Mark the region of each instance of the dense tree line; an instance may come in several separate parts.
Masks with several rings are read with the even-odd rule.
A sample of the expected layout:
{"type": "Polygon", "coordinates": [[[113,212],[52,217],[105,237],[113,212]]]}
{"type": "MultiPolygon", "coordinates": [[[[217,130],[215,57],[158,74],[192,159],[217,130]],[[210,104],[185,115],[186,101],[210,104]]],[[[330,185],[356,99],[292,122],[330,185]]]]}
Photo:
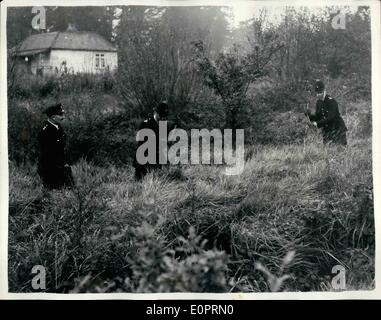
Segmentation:
{"type": "Polygon", "coordinates": [[[18,44],[29,35],[43,32],[64,31],[68,28],[69,23],[75,25],[78,30],[97,32],[109,40],[112,40],[113,34],[113,20],[115,19],[116,11],[116,7],[106,6],[67,7],[46,6],[45,11],[46,15],[45,28],[40,30],[32,27],[32,20],[38,14],[32,12],[32,7],[9,7],[7,14],[7,29],[8,35],[7,40],[8,48],[11,48],[18,44]]]}
{"type": "Polygon", "coordinates": [[[189,111],[204,102],[208,87],[215,93],[216,101],[222,103],[225,115],[223,122],[236,126],[240,114],[247,109],[247,91],[253,83],[264,78],[277,88],[272,94],[274,105],[287,99],[287,95],[296,97],[305,95],[306,83],[313,78],[332,79],[341,79],[358,93],[370,96],[371,59],[370,18],[369,7],[359,7],[354,11],[344,7],[323,7],[317,10],[304,7],[285,7],[277,22],[271,18],[271,11],[263,9],[259,15],[235,28],[229,24],[229,9],[222,7],[181,7],[109,6],[95,7],[46,7],[46,30],[34,30],[30,23],[33,17],[31,7],[9,8],[7,21],[8,33],[8,48],[12,48],[29,34],[48,31],[65,30],[69,23],[74,23],[79,30],[96,31],[117,45],[119,50],[119,71],[117,75],[118,92],[126,102],[126,107],[143,116],[159,101],[165,99],[175,106],[177,114],[189,111]],[[345,13],[345,28],[334,29],[331,22],[339,12],[345,13]]]}

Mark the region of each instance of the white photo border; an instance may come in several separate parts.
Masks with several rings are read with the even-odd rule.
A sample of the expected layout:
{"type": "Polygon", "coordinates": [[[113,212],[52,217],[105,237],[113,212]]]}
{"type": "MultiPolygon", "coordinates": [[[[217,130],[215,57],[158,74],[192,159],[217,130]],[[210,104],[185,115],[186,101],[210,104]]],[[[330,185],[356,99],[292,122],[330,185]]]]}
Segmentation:
{"type": "Polygon", "coordinates": [[[149,0],[131,0],[127,1],[113,0],[5,0],[1,2],[0,51],[1,49],[0,62],[1,83],[0,90],[0,223],[0,299],[87,300],[123,299],[150,300],[162,299],[239,300],[265,300],[269,299],[276,300],[290,299],[297,300],[312,300],[321,299],[325,300],[338,299],[381,299],[381,253],[376,251],[381,245],[381,143],[381,99],[380,95],[381,79],[381,66],[380,62],[381,52],[380,42],[381,38],[381,26],[380,22],[381,10],[381,3],[377,0],[351,1],[343,1],[323,0],[311,2],[307,0],[271,1],[248,1],[206,0],[202,1],[192,0],[179,1],[149,0]],[[375,280],[375,289],[367,291],[317,292],[289,292],[267,293],[156,293],[148,294],[121,293],[87,294],[29,293],[8,293],[8,202],[9,198],[8,163],[8,138],[7,133],[8,129],[7,112],[7,58],[6,45],[7,41],[6,22],[7,7],[29,6],[95,6],[118,5],[169,6],[232,6],[236,6],[240,4],[254,6],[279,6],[290,5],[295,6],[302,5],[310,7],[317,7],[333,5],[338,6],[342,5],[353,6],[369,6],[371,11],[372,69],[372,115],[373,129],[372,144],[373,166],[374,200],[374,214],[376,234],[375,280]]]}

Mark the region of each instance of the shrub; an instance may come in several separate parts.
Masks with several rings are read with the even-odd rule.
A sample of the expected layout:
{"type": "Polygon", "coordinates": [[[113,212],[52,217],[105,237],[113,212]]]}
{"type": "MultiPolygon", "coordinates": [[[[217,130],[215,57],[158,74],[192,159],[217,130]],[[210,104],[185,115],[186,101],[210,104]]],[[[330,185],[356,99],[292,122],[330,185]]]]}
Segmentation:
{"type": "Polygon", "coordinates": [[[67,146],[69,157],[74,162],[83,157],[103,164],[113,158],[118,164],[128,162],[131,157],[131,148],[128,141],[134,142],[135,136],[135,124],[138,120],[131,120],[126,116],[121,116],[127,123],[119,128],[116,114],[121,111],[119,99],[108,94],[100,95],[85,90],[80,94],[63,95],[57,98],[50,96],[41,99],[37,98],[20,99],[14,98],[8,100],[8,128],[9,150],[9,159],[18,163],[29,161],[35,163],[38,157],[37,142],[37,136],[42,127],[45,117],[42,112],[46,107],[59,101],[64,104],[65,114],[65,119],[62,124],[67,137],[67,146]],[[99,130],[98,134],[94,135],[95,130],[99,130]],[[115,120],[106,120],[111,117],[115,120]]]}
{"type": "Polygon", "coordinates": [[[18,163],[25,163],[29,162],[34,163],[37,158],[37,136],[43,121],[42,119],[42,115],[38,110],[34,110],[35,104],[23,103],[13,99],[10,99],[8,103],[8,146],[9,144],[8,155],[9,159],[18,163]]]}
{"type": "Polygon", "coordinates": [[[264,131],[267,138],[264,142],[273,144],[277,145],[288,144],[299,144],[303,142],[306,138],[308,134],[317,134],[317,129],[313,128],[306,116],[301,113],[297,113],[290,111],[287,112],[275,113],[272,118],[272,121],[265,126],[264,131]]]}
{"type": "Polygon", "coordinates": [[[71,128],[71,136],[69,142],[69,150],[73,163],[79,159],[83,158],[98,165],[105,166],[111,164],[124,165],[132,162],[134,155],[136,144],[135,138],[137,127],[137,120],[129,118],[126,114],[116,114],[118,115],[105,116],[92,122],[86,121],[76,122],[71,128]]]}
{"type": "Polygon", "coordinates": [[[76,74],[66,73],[68,74],[38,76],[24,72],[18,72],[14,71],[14,77],[12,85],[9,89],[9,97],[14,98],[29,98],[38,97],[42,98],[50,96],[57,97],[63,94],[80,94],[84,91],[90,91],[107,93],[111,93],[115,85],[115,78],[111,73],[93,74],[80,73],[76,74]]]}

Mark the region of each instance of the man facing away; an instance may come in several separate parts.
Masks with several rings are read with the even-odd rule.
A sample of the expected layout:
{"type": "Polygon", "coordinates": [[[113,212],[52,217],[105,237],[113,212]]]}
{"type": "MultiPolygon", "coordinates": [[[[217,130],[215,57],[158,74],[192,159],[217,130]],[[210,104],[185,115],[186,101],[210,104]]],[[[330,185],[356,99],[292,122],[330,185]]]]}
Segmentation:
{"type": "Polygon", "coordinates": [[[346,134],[347,128],[340,114],[338,106],[336,100],[326,93],[324,83],[320,80],[316,80],[314,87],[317,99],[316,106],[316,111],[314,115],[308,109],[307,113],[310,120],[315,127],[321,128],[323,137],[323,143],[333,143],[343,145],[345,146],[347,143],[346,134]]]}
{"type": "MultiPolygon", "coordinates": [[[[152,164],[148,163],[144,164],[139,163],[137,156],[137,152],[135,154],[133,165],[135,169],[135,179],[140,180],[150,171],[162,168],[162,164],[159,163],[159,154],[165,151],[160,149],[159,121],[167,121],[168,115],[168,105],[166,101],[163,101],[153,108],[153,116],[141,122],[138,129],[138,135],[140,130],[144,129],[148,129],[152,130],[155,135],[155,139],[156,163],[152,164]]],[[[147,141],[146,139],[138,142],[137,150],[138,150],[141,145],[147,141]]],[[[168,133],[175,127],[170,125],[168,129],[168,133]]]]}
{"type": "Polygon", "coordinates": [[[49,189],[58,189],[64,187],[72,187],[74,183],[70,167],[67,163],[65,150],[66,136],[60,123],[63,120],[64,112],[61,102],[48,108],[43,112],[48,117],[38,135],[39,150],[38,169],[38,173],[42,180],[44,186],[49,189]]]}

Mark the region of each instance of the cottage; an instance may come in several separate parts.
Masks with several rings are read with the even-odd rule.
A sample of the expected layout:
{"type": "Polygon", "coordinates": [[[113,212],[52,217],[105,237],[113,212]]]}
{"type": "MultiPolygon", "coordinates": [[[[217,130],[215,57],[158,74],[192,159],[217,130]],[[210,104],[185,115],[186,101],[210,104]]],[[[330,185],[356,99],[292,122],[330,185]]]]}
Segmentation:
{"type": "Polygon", "coordinates": [[[115,72],[117,68],[117,50],[115,46],[99,35],[93,32],[89,32],[73,30],[68,29],[66,32],[51,32],[32,35],[25,39],[18,47],[16,51],[16,55],[18,59],[27,70],[33,74],[48,75],[67,73],[101,73],[105,71],[115,72]]]}

